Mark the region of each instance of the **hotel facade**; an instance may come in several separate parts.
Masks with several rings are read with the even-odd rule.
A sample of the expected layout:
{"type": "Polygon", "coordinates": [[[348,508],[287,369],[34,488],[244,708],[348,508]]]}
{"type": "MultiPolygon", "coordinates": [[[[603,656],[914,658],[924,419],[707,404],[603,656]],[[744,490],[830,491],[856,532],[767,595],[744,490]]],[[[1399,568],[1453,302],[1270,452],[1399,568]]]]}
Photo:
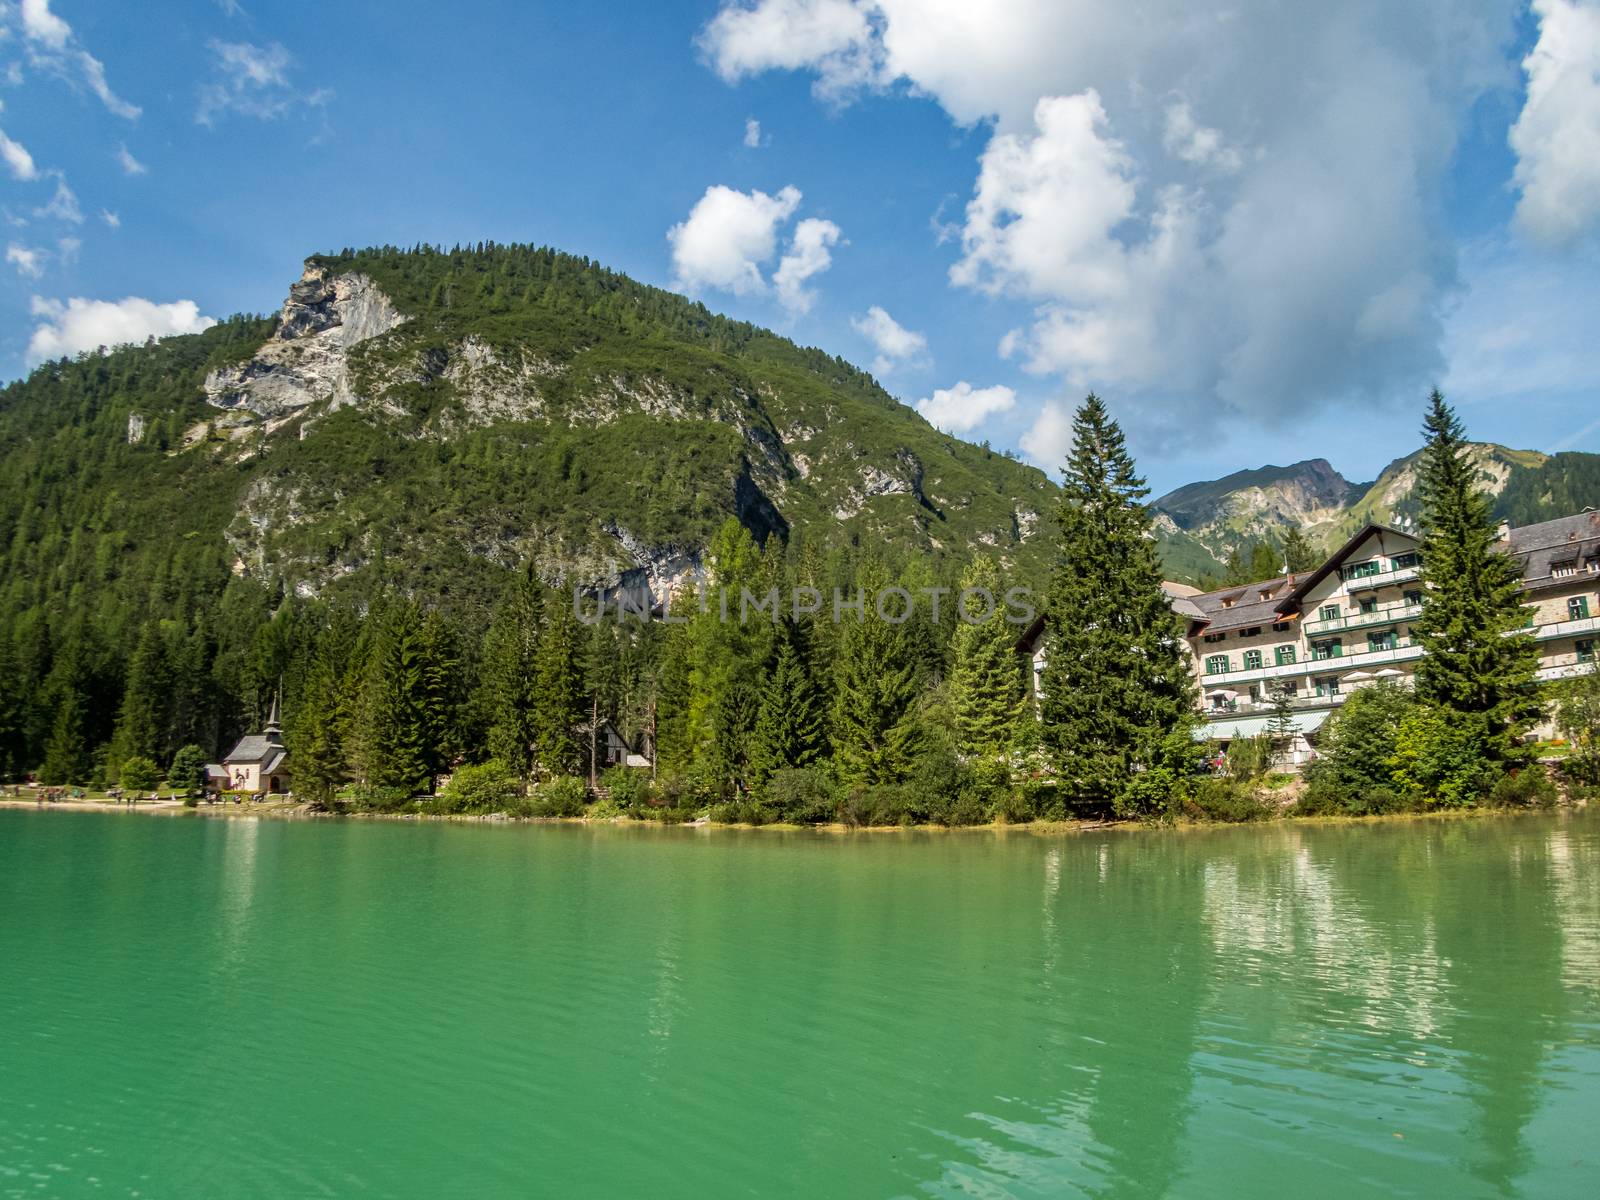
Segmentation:
{"type": "MultiPolygon", "coordinates": [[[[1184,619],[1189,662],[1198,686],[1204,722],[1198,736],[1223,744],[1267,731],[1279,691],[1288,693],[1297,733],[1286,765],[1300,765],[1313,756],[1321,727],[1353,691],[1387,679],[1408,687],[1423,652],[1413,633],[1423,601],[1420,543],[1415,533],[1395,526],[1366,525],[1314,571],[1206,592],[1179,584],[1164,584],[1175,612],[1184,619]]],[[[1600,636],[1600,512],[1590,511],[1516,529],[1502,528],[1501,548],[1520,561],[1528,635],[1539,644],[1541,681],[1555,681],[1594,669],[1600,636]]],[[[1018,647],[1032,656],[1037,695],[1045,656],[1041,624],[1018,647]]]]}

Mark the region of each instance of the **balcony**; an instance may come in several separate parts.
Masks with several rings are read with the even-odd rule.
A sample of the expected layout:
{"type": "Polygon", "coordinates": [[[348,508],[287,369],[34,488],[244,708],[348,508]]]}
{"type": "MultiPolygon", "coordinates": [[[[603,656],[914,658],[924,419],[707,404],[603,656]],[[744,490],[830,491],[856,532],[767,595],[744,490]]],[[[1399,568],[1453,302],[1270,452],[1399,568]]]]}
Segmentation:
{"type": "Polygon", "coordinates": [[[1422,647],[1409,639],[1399,639],[1393,649],[1369,650],[1322,659],[1305,658],[1292,664],[1268,665],[1255,669],[1232,671],[1202,675],[1202,686],[1207,689],[1241,683],[1252,683],[1266,680],[1313,675],[1339,675],[1349,671],[1415,660],[1423,655],[1422,647]]]}
{"type": "Polygon", "coordinates": [[[1358,612],[1332,619],[1305,620],[1303,627],[1306,637],[1312,637],[1347,630],[1392,624],[1408,620],[1413,620],[1420,616],[1423,606],[1419,603],[1398,602],[1380,606],[1371,613],[1358,612]]]}
{"type": "Polygon", "coordinates": [[[1343,583],[1347,593],[1368,590],[1415,581],[1419,575],[1419,568],[1413,566],[1394,570],[1345,579],[1343,583]]]}
{"type": "Polygon", "coordinates": [[[1589,674],[1597,669],[1596,662],[1590,661],[1577,661],[1547,666],[1538,670],[1537,677],[1542,682],[1552,682],[1570,679],[1589,674]]]}
{"type": "MultiPolygon", "coordinates": [[[[1243,698],[1217,705],[1203,705],[1202,716],[1208,720],[1217,720],[1232,716],[1261,715],[1271,715],[1275,710],[1275,705],[1270,701],[1256,701],[1243,698]]],[[[1330,694],[1315,694],[1299,695],[1290,700],[1290,708],[1294,711],[1312,710],[1335,707],[1347,699],[1348,691],[1330,694]]]]}
{"type": "Polygon", "coordinates": [[[1556,622],[1536,627],[1536,639],[1542,641],[1574,636],[1579,636],[1600,632],[1600,616],[1589,616],[1581,618],[1556,622]]]}

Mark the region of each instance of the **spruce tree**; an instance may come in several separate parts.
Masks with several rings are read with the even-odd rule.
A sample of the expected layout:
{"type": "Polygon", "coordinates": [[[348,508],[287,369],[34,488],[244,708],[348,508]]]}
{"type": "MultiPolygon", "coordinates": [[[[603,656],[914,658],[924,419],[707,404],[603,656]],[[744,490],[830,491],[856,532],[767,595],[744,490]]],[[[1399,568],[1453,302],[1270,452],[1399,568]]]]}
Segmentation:
{"type": "Polygon", "coordinates": [[[578,728],[586,717],[580,658],[580,635],[582,628],[573,612],[571,598],[552,594],[544,605],[544,620],[537,649],[533,723],[536,765],[547,776],[573,775],[579,771],[583,755],[578,728]]]}
{"type": "Polygon", "coordinates": [[[906,642],[904,626],[881,619],[876,610],[876,599],[889,582],[888,573],[870,561],[857,576],[865,614],[844,613],[839,631],[835,659],[835,694],[832,717],[832,743],[842,776],[852,783],[876,784],[904,782],[923,739],[917,712],[916,666],[906,642]]]}
{"type": "Polygon", "coordinates": [[[343,673],[338,659],[337,630],[330,630],[319,643],[299,709],[291,714],[290,730],[292,753],[290,764],[295,791],[316,805],[326,807],[331,805],[337,792],[349,779],[347,745],[348,715],[343,673]]]}
{"type": "Polygon", "coordinates": [[[1447,710],[1475,733],[1490,764],[1509,764],[1527,757],[1522,735],[1543,716],[1536,642],[1524,633],[1528,614],[1522,603],[1520,563],[1497,547],[1497,529],[1486,492],[1481,488],[1462,424],[1437,389],[1431,395],[1423,427],[1427,440],[1419,470],[1418,492],[1421,503],[1423,610],[1412,631],[1425,652],[1415,673],[1417,697],[1447,710]]]}
{"type": "Polygon", "coordinates": [[[9,637],[0,636],[0,783],[21,772],[24,752],[24,689],[19,667],[9,637]]]}
{"type": "Polygon", "coordinates": [[[1196,694],[1185,659],[1180,624],[1163,592],[1143,480],[1137,475],[1122,433],[1099,398],[1091,393],[1074,416],[1074,443],[1066,466],[1058,519],[1061,542],[1047,604],[1048,628],[1040,710],[1043,737],[1068,798],[1087,807],[1134,813],[1164,803],[1156,788],[1176,786],[1192,753],[1188,732],[1195,719],[1196,694]]]}
{"type": "Polygon", "coordinates": [[[83,782],[89,774],[90,760],[84,732],[83,703],[76,690],[67,690],[59,695],[39,777],[43,785],[54,786],[83,782]]]}
{"type": "Polygon", "coordinates": [[[145,623],[130,665],[124,686],[112,751],[112,763],[119,764],[129,758],[140,757],[163,763],[169,756],[168,735],[171,683],[164,642],[158,622],[145,623]]]}
{"type": "Polygon", "coordinates": [[[415,604],[402,602],[383,615],[366,668],[361,705],[362,716],[359,740],[360,766],[367,782],[373,786],[401,790],[413,795],[424,790],[430,782],[428,745],[429,727],[421,614],[415,604]]]}
{"type": "Polygon", "coordinates": [[[803,629],[790,618],[780,626],[776,652],[763,684],[761,698],[751,742],[750,764],[753,781],[763,784],[777,770],[809,766],[823,755],[826,745],[826,704],[808,665],[803,629]]]}
{"type": "Polygon", "coordinates": [[[1018,631],[1007,622],[998,573],[992,560],[980,556],[967,568],[961,580],[962,594],[973,592],[966,608],[967,619],[959,620],[951,640],[952,663],[949,679],[949,700],[959,752],[970,757],[996,757],[1010,749],[1023,708],[1023,661],[1016,649],[1018,631]],[[985,620],[976,621],[988,609],[985,620]]]}
{"type": "Polygon", "coordinates": [[[483,709],[489,725],[488,748],[491,755],[502,762],[522,781],[533,776],[539,633],[543,617],[543,592],[530,568],[497,609],[485,639],[483,661],[483,709]]]}
{"type": "Polygon", "coordinates": [[[1299,527],[1290,527],[1285,533],[1282,544],[1282,559],[1289,573],[1298,574],[1314,571],[1323,559],[1299,527]]]}

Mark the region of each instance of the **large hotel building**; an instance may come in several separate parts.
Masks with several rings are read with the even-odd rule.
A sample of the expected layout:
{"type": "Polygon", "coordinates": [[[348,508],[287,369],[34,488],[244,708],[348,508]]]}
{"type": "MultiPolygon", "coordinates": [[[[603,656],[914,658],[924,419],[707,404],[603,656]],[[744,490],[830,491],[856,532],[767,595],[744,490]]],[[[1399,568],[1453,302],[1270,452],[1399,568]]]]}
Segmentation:
{"type": "MultiPolygon", "coordinates": [[[[1384,679],[1408,683],[1423,652],[1411,634],[1423,600],[1418,537],[1402,528],[1368,524],[1315,570],[1207,592],[1177,584],[1165,584],[1175,610],[1185,621],[1190,660],[1200,691],[1205,737],[1224,743],[1266,731],[1279,689],[1289,692],[1298,731],[1292,757],[1297,764],[1309,757],[1321,726],[1353,690],[1384,679]]],[[[1529,634],[1540,645],[1540,680],[1558,680],[1594,668],[1600,633],[1600,512],[1588,510],[1580,514],[1515,529],[1503,528],[1501,547],[1520,560],[1529,634]]],[[[1044,658],[1042,624],[1036,624],[1019,648],[1032,654],[1036,692],[1044,658]]]]}

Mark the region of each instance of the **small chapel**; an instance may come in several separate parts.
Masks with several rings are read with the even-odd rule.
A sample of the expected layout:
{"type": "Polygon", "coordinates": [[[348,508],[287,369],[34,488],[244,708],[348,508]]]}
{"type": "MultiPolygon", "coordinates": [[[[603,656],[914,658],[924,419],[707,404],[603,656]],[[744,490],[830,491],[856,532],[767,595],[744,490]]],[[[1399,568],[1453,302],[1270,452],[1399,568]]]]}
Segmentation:
{"type": "Polygon", "coordinates": [[[275,695],[266,722],[261,732],[243,737],[223,759],[222,763],[208,765],[208,774],[219,791],[249,793],[257,796],[286,793],[289,789],[289,777],[286,767],[287,751],[282,734],[279,699],[275,695]]]}

